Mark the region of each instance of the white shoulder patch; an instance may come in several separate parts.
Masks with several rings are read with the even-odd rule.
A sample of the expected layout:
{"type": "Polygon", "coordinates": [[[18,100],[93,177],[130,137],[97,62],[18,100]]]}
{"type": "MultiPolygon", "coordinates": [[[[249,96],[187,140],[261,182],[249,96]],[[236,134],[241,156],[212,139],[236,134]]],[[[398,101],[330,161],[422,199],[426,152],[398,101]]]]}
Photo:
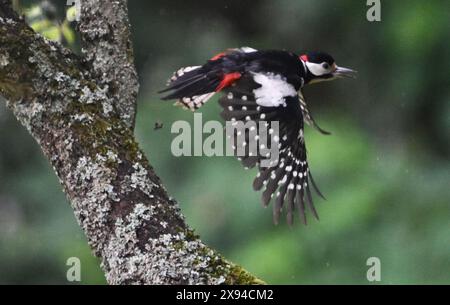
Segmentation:
{"type": "Polygon", "coordinates": [[[296,96],[297,92],[294,87],[294,86],[287,82],[285,78],[280,75],[271,73],[255,73],[253,78],[255,82],[261,85],[261,87],[253,90],[257,104],[266,107],[277,107],[281,105],[285,106],[285,97],[292,96],[296,96]]]}
{"type": "Polygon", "coordinates": [[[238,49],[245,53],[249,53],[256,52],[257,50],[253,48],[246,46],[240,48],[238,49]]]}

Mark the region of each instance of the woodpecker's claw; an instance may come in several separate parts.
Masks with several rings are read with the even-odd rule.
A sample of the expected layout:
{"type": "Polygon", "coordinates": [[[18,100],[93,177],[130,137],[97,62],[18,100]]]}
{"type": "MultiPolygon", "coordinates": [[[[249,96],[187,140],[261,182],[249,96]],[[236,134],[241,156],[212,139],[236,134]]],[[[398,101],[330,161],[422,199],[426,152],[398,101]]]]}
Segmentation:
{"type": "Polygon", "coordinates": [[[356,78],[357,71],[350,69],[342,67],[336,67],[336,69],[333,73],[334,77],[339,78],[356,78]]]}

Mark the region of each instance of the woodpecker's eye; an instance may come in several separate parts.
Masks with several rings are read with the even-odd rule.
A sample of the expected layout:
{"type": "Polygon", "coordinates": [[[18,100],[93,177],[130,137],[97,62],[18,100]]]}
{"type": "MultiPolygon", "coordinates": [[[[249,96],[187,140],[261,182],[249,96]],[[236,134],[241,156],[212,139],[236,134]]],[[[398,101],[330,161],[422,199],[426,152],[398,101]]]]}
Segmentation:
{"type": "Polygon", "coordinates": [[[330,66],[329,64],[325,62],[325,63],[322,64],[322,67],[326,70],[327,70],[331,67],[330,66]]]}

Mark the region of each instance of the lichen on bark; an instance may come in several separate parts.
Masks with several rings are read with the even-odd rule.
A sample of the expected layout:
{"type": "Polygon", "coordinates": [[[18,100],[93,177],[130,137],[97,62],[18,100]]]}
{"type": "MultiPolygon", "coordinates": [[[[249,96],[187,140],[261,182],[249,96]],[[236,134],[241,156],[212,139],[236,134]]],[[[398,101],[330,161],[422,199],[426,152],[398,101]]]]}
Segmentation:
{"type": "Polygon", "coordinates": [[[84,231],[94,254],[100,257],[107,281],[111,284],[257,284],[264,283],[240,267],[227,261],[218,253],[204,244],[187,225],[176,201],[170,197],[134,138],[133,131],[135,106],[138,88],[136,72],[134,68],[128,19],[125,1],[89,0],[83,1],[85,17],[79,25],[85,48],[83,55],[79,57],[59,44],[48,40],[36,33],[19,17],[11,10],[9,0],[0,0],[0,92],[8,101],[8,106],[33,136],[50,162],[60,180],[78,222],[84,231]],[[107,19],[107,24],[99,24],[107,19]]]}

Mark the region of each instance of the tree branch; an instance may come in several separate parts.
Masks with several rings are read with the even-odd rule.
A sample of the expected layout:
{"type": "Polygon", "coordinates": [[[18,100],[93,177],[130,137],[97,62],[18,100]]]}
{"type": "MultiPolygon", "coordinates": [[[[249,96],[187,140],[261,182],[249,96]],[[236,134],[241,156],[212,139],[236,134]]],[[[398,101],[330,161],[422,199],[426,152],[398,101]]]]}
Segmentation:
{"type": "MultiPolygon", "coordinates": [[[[128,23],[125,15],[120,16],[127,28],[123,33],[128,33],[120,39],[114,31],[103,35],[104,28],[93,20],[100,12],[92,13],[81,26],[86,46],[85,55],[87,60],[78,57],[57,43],[49,41],[37,34],[12,12],[7,0],[0,0],[0,93],[7,98],[9,108],[34,137],[51,163],[62,184],[79,223],[83,229],[95,254],[101,258],[107,281],[111,284],[173,284],[177,283],[200,284],[258,284],[262,282],[241,268],[225,260],[220,254],[206,246],[201,241],[186,224],[177,203],[169,196],[136,142],[130,127],[131,121],[126,119],[125,112],[133,109],[137,85],[133,79],[132,56],[128,57],[118,54],[109,54],[108,50],[125,51],[131,54],[131,46],[124,47],[129,39],[128,23]],[[110,68],[113,57],[117,66],[110,68]],[[127,105],[121,104],[120,100],[126,100],[127,105]]],[[[96,2],[103,11],[110,9],[112,13],[117,9],[126,15],[126,1],[103,1],[96,2]]],[[[84,1],[83,4],[93,5],[91,1],[84,1]]]]}
{"type": "Polygon", "coordinates": [[[133,128],[135,119],[136,109],[136,102],[138,91],[138,77],[134,65],[134,60],[127,6],[127,1],[111,1],[83,0],[81,3],[81,20],[78,28],[82,39],[82,51],[85,59],[92,67],[91,71],[97,73],[97,81],[101,82],[102,87],[107,86],[115,106],[120,117],[128,127],[133,128]]]}

